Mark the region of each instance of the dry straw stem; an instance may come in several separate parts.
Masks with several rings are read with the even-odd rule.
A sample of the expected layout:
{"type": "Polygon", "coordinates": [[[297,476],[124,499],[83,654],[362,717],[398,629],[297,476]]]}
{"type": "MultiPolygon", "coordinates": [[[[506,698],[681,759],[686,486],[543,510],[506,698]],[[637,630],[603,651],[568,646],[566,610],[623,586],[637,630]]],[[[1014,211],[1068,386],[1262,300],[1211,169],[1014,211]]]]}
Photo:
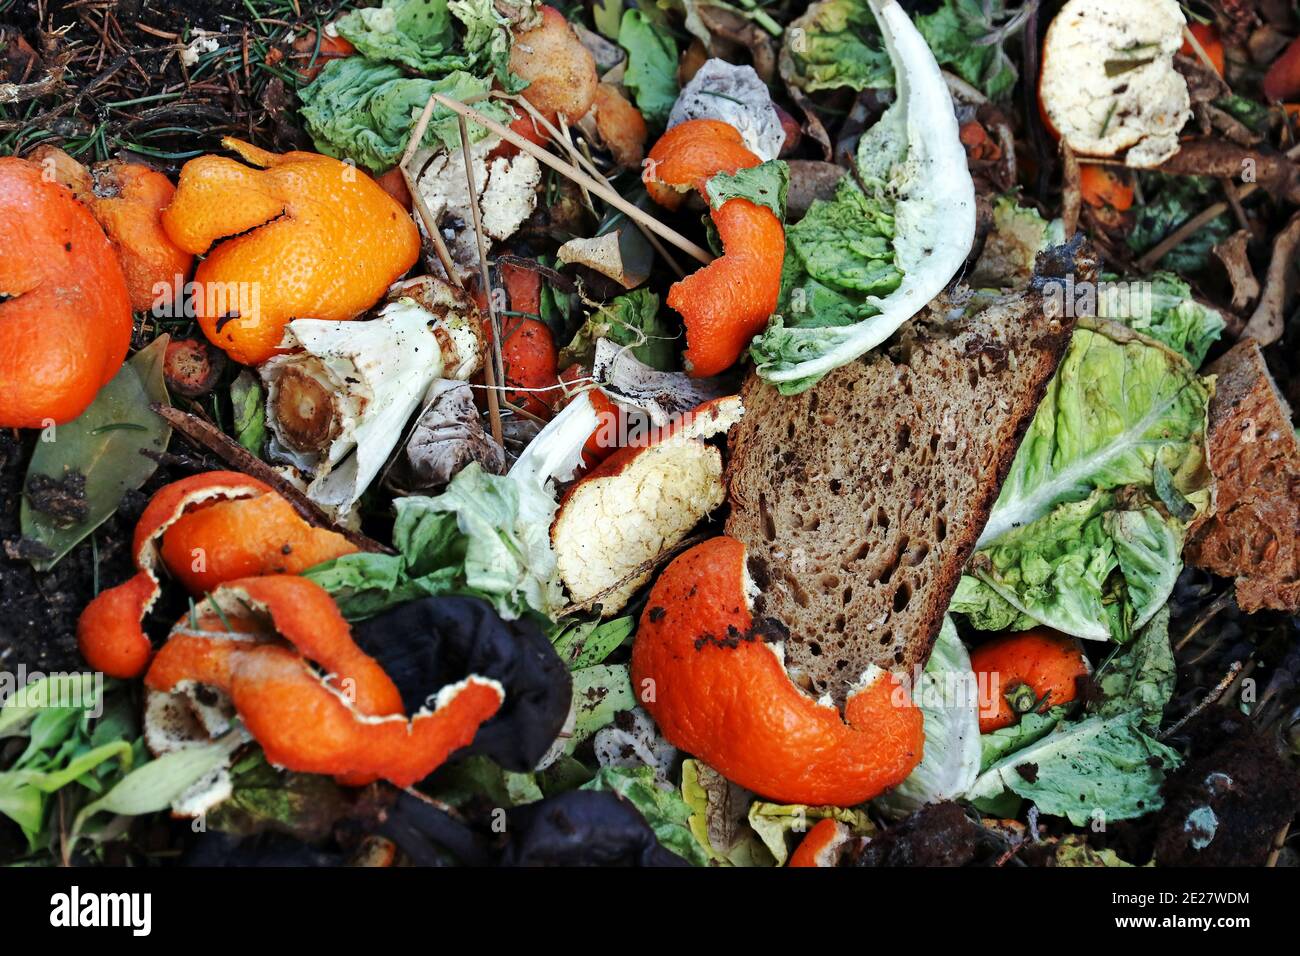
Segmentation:
{"type": "MultiPolygon", "coordinates": [[[[541,127],[552,139],[564,147],[573,158],[576,164],[606,186],[613,189],[608,180],[591,161],[568,142],[562,141],[560,132],[539,112],[525,98],[498,92],[493,94],[499,98],[508,100],[524,109],[536,125],[541,127]]],[[[652,247],[669,265],[680,278],[686,275],[685,271],[650,228],[639,219],[632,219],[634,223],[650,243],[652,247]]]]}
{"type": "Polygon", "coordinates": [[[493,438],[499,445],[504,442],[498,401],[497,384],[504,381],[504,364],[502,354],[502,341],[500,324],[493,301],[489,270],[480,212],[480,197],[474,177],[468,130],[465,118],[462,114],[458,119],[461,146],[477,248],[479,256],[481,286],[487,306],[492,334],[492,354],[485,366],[486,383],[489,387],[488,394],[490,423],[493,438]]]}
{"type": "Polygon", "coordinates": [[[570,163],[562,160],[501,124],[466,105],[437,93],[432,93],[431,99],[462,117],[478,123],[512,144],[601,198],[637,222],[643,224],[661,238],[685,252],[703,264],[712,263],[713,257],[704,249],[627,201],[615,191],[570,163]]]}

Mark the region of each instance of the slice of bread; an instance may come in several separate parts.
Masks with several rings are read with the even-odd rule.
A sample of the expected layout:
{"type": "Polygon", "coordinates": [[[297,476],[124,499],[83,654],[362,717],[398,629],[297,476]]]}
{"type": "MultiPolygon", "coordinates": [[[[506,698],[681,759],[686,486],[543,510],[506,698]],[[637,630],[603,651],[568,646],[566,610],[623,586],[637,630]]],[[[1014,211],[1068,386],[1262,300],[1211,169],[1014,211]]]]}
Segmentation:
{"type": "Polygon", "coordinates": [[[963,568],[981,532],[1014,455],[1069,340],[1073,321],[1044,315],[1042,292],[1033,290],[1003,298],[970,318],[945,322],[932,312],[903,327],[891,345],[830,373],[818,385],[796,396],[783,396],[753,376],[741,392],[747,415],[730,431],[728,479],[731,510],[725,531],[747,545],[749,572],[762,593],[755,605],[755,616],[773,618],[789,630],[784,657],[793,680],[812,693],[840,703],[870,665],[911,672],[924,666],[963,568]]]}

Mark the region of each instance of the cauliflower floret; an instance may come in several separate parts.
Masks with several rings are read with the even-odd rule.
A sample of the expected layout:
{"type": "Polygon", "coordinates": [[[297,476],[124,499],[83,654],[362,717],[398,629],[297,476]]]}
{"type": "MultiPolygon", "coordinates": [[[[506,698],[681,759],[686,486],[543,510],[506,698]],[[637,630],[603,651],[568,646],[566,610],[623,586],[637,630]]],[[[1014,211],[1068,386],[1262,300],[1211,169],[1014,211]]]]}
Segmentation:
{"type": "Polygon", "coordinates": [[[1041,98],[1051,124],[1078,154],[1112,157],[1126,150],[1127,165],[1146,169],[1158,165],[1178,151],[1177,133],[1191,116],[1189,92],[1185,80],[1174,68],[1173,59],[1183,43],[1184,16],[1176,0],[1069,0],[1049,26],[1044,46],[1041,98]]]}

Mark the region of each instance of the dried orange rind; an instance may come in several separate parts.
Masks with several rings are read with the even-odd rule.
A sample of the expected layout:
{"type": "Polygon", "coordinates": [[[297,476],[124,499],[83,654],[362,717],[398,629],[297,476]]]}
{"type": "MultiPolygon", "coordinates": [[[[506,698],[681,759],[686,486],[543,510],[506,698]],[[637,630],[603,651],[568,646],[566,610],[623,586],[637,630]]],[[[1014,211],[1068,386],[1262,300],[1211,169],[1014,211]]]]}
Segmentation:
{"type": "Polygon", "coordinates": [[[161,212],[172,200],[176,189],[164,174],[142,164],[113,160],[98,163],[89,169],[58,147],[43,145],[32,151],[27,157],[42,166],[87,206],[114,247],[124,274],[133,309],[141,312],[170,304],[175,290],[182,288],[193,264],[193,256],[173,243],[162,226],[161,212]]]}
{"type": "Polygon", "coordinates": [[[221,142],[246,162],[208,154],[183,166],[174,200],[161,216],[167,233],[178,247],[196,254],[208,253],[196,272],[196,312],[207,338],[243,364],[259,364],[275,353],[285,325],[294,317],[341,321],[355,318],[381,298],[388,287],[412,267],[419,255],[419,235],[408,213],[370,177],[352,166],[323,155],[307,152],[271,153],[230,137],[221,142]]]}
{"type": "Polygon", "coordinates": [[[424,778],[458,749],[470,743],[480,726],[497,712],[505,695],[499,682],[472,675],[439,691],[433,703],[407,719],[396,688],[379,666],[353,643],[350,631],[325,591],[305,578],[274,576],[233,581],[219,587],[203,605],[205,626],[196,630],[181,623],[156,657],[144,681],[155,691],[173,692],[195,682],[228,694],[241,720],[273,764],[301,772],[328,774],[354,785],[380,778],[404,787],[424,778]],[[243,607],[270,619],[265,633],[220,633],[211,625],[215,611],[243,607]],[[275,636],[288,641],[293,648],[270,642],[275,636]],[[331,672],[322,677],[311,664],[331,672]]]}
{"type": "Polygon", "coordinates": [[[787,632],[777,621],[754,621],[750,612],[743,543],[725,536],[703,542],[671,562],[654,586],[641,619],[632,656],[632,684],[669,742],[699,757],[729,779],[768,798],[787,803],[846,806],[859,804],[902,782],[921,759],[924,740],[923,718],[897,676],[873,667],[848,696],[843,717],[834,705],[811,698],[792,683],[784,667],[781,641],[787,632]]]}
{"type": "Polygon", "coordinates": [[[203,593],[226,581],[255,574],[296,573],[322,562],[357,550],[341,534],[311,526],[296,514],[291,505],[266,484],[237,472],[213,471],[185,478],[161,488],[147,505],[136,526],[131,550],[138,572],[125,583],[98,594],[83,611],[78,622],[78,641],[83,656],[91,667],[113,677],[129,678],[144,673],[153,649],[140,624],[161,593],[159,563],[164,565],[193,593],[203,593]]]}
{"type": "MultiPolygon", "coordinates": [[[[777,305],[785,250],[785,236],[781,222],[770,209],[736,197],[710,212],[725,253],[718,259],[672,286],[666,302],[683,316],[688,344],[683,357],[689,374],[699,377],[716,375],[733,365],[755,335],[762,331],[777,305]]],[[[757,166],[762,161],[745,146],[739,132],[722,121],[702,119],[685,121],[669,130],[650,150],[643,179],[652,198],[669,208],[677,208],[690,188],[703,193],[707,180],[717,174],[757,166]]]]}
{"type": "Polygon", "coordinates": [[[0,158],[0,342],[0,427],[35,428],[72,421],[90,405],[99,389],[115,375],[127,353],[132,330],[131,302],[122,270],[108,240],[90,212],[63,186],[44,175],[41,167],[24,159],[0,158]]]}

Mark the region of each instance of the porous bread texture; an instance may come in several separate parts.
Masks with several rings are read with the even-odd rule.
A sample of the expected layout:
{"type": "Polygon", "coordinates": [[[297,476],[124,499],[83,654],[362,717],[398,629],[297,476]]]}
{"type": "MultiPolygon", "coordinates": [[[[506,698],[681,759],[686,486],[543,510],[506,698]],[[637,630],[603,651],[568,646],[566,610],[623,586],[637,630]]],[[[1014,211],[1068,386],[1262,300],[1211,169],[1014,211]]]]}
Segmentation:
{"type": "Polygon", "coordinates": [[[722,504],[725,496],[721,453],[703,440],[730,427],[744,411],[739,400],[733,396],[710,402],[690,414],[663,439],[640,450],[625,449],[576,484],[566,495],[550,532],[559,574],[573,601],[580,604],[598,597],[602,616],[615,615],[654,572],[654,560],[683,540],[702,519],[722,504]]]}
{"type": "Polygon", "coordinates": [[[963,568],[986,521],[1002,481],[1070,337],[1071,320],[1044,317],[1040,293],[1031,291],[1008,296],[973,317],[953,323],[917,319],[904,327],[894,345],[835,370],[809,391],[785,398],[753,376],[741,391],[747,413],[729,435],[730,462],[727,473],[731,510],[725,531],[746,544],[749,570],[762,592],[755,601],[754,616],[774,619],[790,632],[784,648],[791,679],[817,697],[827,694],[840,705],[862,674],[874,666],[913,673],[924,666],[963,568]]]}
{"type": "Polygon", "coordinates": [[[1210,467],[1215,479],[1215,513],[1190,534],[1186,552],[1188,562],[1222,576],[1235,578],[1237,604],[1248,613],[1263,608],[1300,612],[1300,450],[1287,403],[1275,387],[1257,343],[1246,338],[1205,370],[1217,376],[1210,411],[1208,447],[1210,467]]]}

